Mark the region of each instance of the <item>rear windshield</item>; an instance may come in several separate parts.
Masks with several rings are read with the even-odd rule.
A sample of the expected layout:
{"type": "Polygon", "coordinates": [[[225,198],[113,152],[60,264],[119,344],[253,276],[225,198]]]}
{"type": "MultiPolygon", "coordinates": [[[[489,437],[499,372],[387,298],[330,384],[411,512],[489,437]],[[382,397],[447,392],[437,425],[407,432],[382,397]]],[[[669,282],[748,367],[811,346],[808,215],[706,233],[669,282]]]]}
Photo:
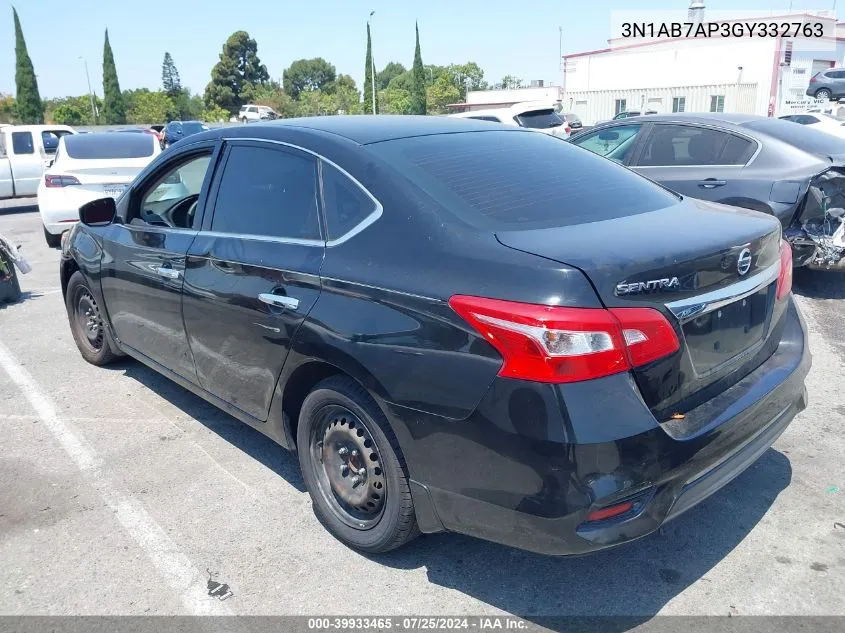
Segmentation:
{"type": "Polygon", "coordinates": [[[616,163],[549,135],[516,131],[496,131],[434,135],[399,139],[369,145],[370,149],[396,168],[445,207],[473,226],[492,231],[513,229],[546,228],[609,220],[648,212],[676,204],[680,198],[659,186],[616,163]]]}
{"type": "Polygon", "coordinates": [[[66,152],[69,157],[76,159],[125,159],[140,158],[152,156],[154,149],[154,140],[152,135],[144,134],[98,134],[68,135],[64,137],[66,152]]]}
{"type": "Polygon", "coordinates": [[[845,154],[845,141],[829,133],[816,130],[804,125],[795,125],[793,122],[779,119],[768,118],[755,120],[741,124],[745,127],[756,130],[785,142],[811,154],[826,156],[833,156],[845,154]]]}
{"type": "Polygon", "coordinates": [[[187,122],[182,124],[183,132],[186,134],[194,134],[199,133],[208,129],[207,125],[197,122],[187,122]]]}
{"type": "Polygon", "coordinates": [[[521,126],[534,129],[546,129],[562,125],[563,121],[557,113],[552,108],[547,109],[535,110],[522,113],[516,117],[521,126]]]}

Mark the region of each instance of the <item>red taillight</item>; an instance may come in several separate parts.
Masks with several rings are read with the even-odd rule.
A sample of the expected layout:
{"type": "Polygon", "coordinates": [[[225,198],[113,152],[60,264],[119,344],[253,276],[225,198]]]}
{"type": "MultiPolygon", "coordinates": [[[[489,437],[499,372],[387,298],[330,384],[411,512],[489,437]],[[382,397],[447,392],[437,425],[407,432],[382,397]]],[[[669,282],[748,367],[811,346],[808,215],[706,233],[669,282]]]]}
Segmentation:
{"type": "Polygon", "coordinates": [[[627,513],[633,509],[633,502],[627,501],[622,503],[607,507],[595,510],[587,515],[586,521],[598,521],[618,516],[627,513]]]}
{"type": "Polygon", "coordinates": [[[793,273],[793,257],[790,243],[782,239],[780,247],[780,269],[777,284],[776,298],[779,300],[787,296],[792,289],[793,273]]]}
{"type": "Polygon", "coordinates": [[[576,308],[530,304],[471,296],[455,295],[449,301],[450,306],[500,352],[504,360],[499,376],[543,382],[560,383],[582,381],[625,371],[661,358],[679,349],[678,337],[661,312],[646,308],[624,308],[609,310],[598,308],[576,308]]]}
{"type": "Polygon", "coordinates": [[[818,81],[818,75],[813,75],[810,79],[809,83],[817,83],[818,81]]]}
{"type": "Polygon", "coordinates": [[[49,188],[58,188],[73,185],[81,185],[80,181],[76,177],[65,175],[53,175],[47,174],[44,176],[45,180],[45,186],[49,188]]]}

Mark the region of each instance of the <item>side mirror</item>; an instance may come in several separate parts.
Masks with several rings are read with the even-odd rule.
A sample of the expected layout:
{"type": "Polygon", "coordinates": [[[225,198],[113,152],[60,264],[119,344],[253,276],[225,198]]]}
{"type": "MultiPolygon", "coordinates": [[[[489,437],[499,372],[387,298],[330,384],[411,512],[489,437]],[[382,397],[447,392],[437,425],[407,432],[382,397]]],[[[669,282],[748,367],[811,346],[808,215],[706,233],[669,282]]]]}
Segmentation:
{"type": "Polygon", "coordinates": [[[102,226],[107,225],[113,222],[116,214],[116,205],[113,198],[108,197],[95,200],[86,203],[79,208],[79,216],[82,223],[88,226],[102,226]]]}

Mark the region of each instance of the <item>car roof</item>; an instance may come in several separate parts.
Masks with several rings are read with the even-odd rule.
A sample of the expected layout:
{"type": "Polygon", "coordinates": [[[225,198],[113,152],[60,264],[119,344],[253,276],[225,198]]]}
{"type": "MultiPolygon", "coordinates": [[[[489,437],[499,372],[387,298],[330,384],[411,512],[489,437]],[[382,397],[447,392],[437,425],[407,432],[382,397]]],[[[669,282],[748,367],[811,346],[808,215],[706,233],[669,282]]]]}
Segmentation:
{"type": "Polygon", "coordinates": [[[665,121],[715,123],[720,123],[737,125],[741,125],[749,122],[768,118],[763,116],[743,114],[701,112],[703,113],[677,113],[653,114],[642,117],[631,117],[628,121],[640,118],[645,121],[665,121]]]}
{"type": "MultiPolygon", "coordinates": [[[[525,129],[514,126],[502,126],[492,125],[488,122],[471,119],[441,116],[387,115],[339,115],[335,116],[310,117],[286,119],[250,124],[248,128],[250,137],[260,133],[270,139],[277,137],[286,128],[297,128],[301,130],[310,130],[342,137],[362,145],[404,138],[452,133],[473,132],[508,131],[522,133],[525,129]]],[[[244,126],[219,128],[204,133],[208,136],[224,136],[230,134],[234,137],[240,136],[244,126]]]]}

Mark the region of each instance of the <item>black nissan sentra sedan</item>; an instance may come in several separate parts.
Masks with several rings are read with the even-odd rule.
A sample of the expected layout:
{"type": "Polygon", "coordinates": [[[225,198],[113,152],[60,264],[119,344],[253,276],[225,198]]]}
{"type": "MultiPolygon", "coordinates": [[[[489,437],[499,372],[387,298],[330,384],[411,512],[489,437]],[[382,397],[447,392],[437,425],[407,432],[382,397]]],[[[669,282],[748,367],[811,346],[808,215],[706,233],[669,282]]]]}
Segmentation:
{"type": "Polygon", "coordinates": [[[579,554],[641,538],[718,490],[765,452],[807,402],[804,381],[810,365],[805,326],[791,295],[791,253],[773,216],[677,196],[622,166],[547,135],[483,122],[440,117],[340,116],[217,129],[187,138],[151,163],[119,199],[88,202],[62,249],[61,282],[73,335],[83,358],[99,366],[129,354],[297,453],[316,515],[339,540],[367,553],[390,551],[424,532],[455,531],[547,554],[579,554]]]}

